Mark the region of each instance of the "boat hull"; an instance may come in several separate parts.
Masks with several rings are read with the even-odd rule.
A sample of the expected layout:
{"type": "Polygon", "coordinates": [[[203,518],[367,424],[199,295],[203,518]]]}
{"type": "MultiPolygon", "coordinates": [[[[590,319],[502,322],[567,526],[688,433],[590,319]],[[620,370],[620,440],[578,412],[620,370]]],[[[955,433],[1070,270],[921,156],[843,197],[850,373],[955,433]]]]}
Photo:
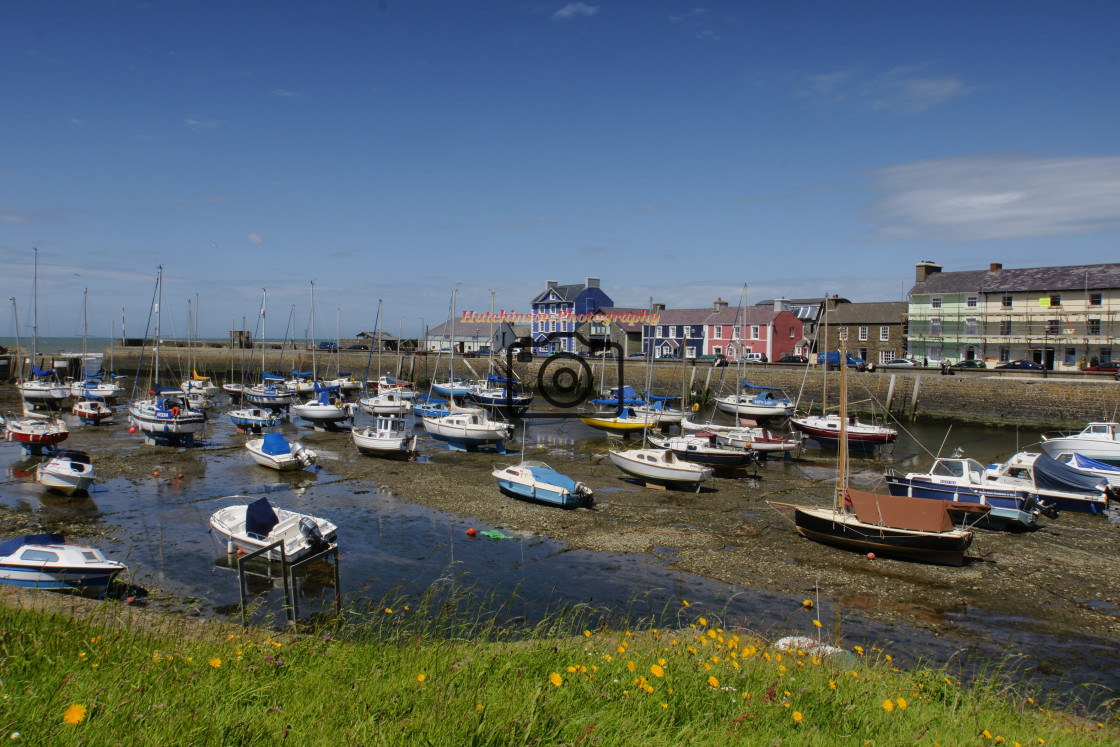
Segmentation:
{"type": "Polygon", "coordinates": [[[806,538],[840,548],[939,565],[962,566],[972,539],[971,532],[942,533],[946,536],[931,537],[924,533],[867,524],[858,520],[854,515],[841,513],[831,509],[811,509],[799,507],[795,511],[795,522],[798,532],[806,538]]]}
{"type": "Polygon", "coordinates": [[[641,449],[626,452],[610,450],[610,457],[615,466],[630,475],[659,484],[674,485],[681,485],[698,490],[701,483],[709,479],[713,473],[711,466],[699,465],[688,462],[680,463],[675,457],[667,462],[661,454],[648,455],[652,450],[641,449]]]}
{"type": "Polygon", "coordinates": [[[959,486],[937,484],[914,475],[903,476],[887,475],[885,479],[889,495],[947,501],[968,505],[987,506],[992,510],[979,524],[990,528],[1011,529],[1027,529],[1037,525],[1037,519],[1040,513],[1036,499],[1025,491],[1003,490],[973,490],[959,486]]]}

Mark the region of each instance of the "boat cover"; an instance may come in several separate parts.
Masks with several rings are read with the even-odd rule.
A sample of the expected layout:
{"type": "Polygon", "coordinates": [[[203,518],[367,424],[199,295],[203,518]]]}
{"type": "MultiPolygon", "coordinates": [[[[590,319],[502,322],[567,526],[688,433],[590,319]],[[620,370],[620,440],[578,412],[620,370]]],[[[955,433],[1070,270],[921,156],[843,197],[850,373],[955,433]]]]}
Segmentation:
{"type": "Polygon", "coordinates": [[[285,381],[284,377],[267,373],[262,373],[262,380],[267,381],[285,381]]]}
{"type": "Polygon", "coordinates": [[[681,399],[677,396],[659,395],[654,395],[647,391],[645,394],[645,398],[655,403],[681,399]]]}
{"type": "Polygon", "coordinates": [[[537,481],[565,489],[569,492],[574,493],[577,485],[576,481],[569,477],[558,472],[554,469],[550,467],[534,467],[530,470],[537,481]]]}
{"type": "Polygon", "coordinates": [[[245,531],[249,536],[267,537],[279,521],[275,511],[265,497],[246,505],[245,531]]]}
{"type": "Polygon", "coordinates": [[[1095,470],[1105,472],[1116,475],[1120,475],[1120,467],[1107,463],[1092,459],[1079,453],[1075,452],[1071,454],[1071,459],[1070,463],[1073,467],[1084,470],[1095,470]]]}
{"type": "Polygon", "coordinates": [[[21,547],[27,545],[56,545],[64,543],[64,535],[55,533],[43,533],[45,534],[28,535],[6,541],[0,545],[0,557],[4,557],[12,555],[21,547]]]}
{"type": "Polygon", "coordinates": [[[1043,453],[1038,455],[1034,463],[1034,474],[1036,488],[1087,494],[1099,494],[1107,488],[1107,479],[1094,475],[1087,475],[1043,453]]]}
{"type": "Polygon", "coordinates": [[[182,389],[171,387],[161,387],[157,386],[150,390],[153,395],[178,394],[182,394],[182,389]]]}
{"type": "Polygon", "coordinates": [[[763,386],[751,384],[748,380],[744,379],[742,383],[742,387],[746,388],[762,390],[781,391],[783,390],[779,387],[763,386]]]}
{"type": "Polygon", "coordinates": [[[612,389],[607,397],[593,399],[591,402],[595,404],[610,405],[618,405],[621,396],[621,404],[626,405],[643,405],[648,403],[631,386],[627,385],[622,388],[621,394],[617,388],[612,389]]]}
{"type": "Polygon", "coordinates": [[[293,369],[290,373],[294,376],[301,377],[309,377],[314,376],[314,372],[312,371],[301,372],[293,369]]]}
{"type": "MultiPolygon", "coordinates": [[[[314,391],[322,395],[332,392],[339,391],[340,387],[338,385],[324,386],[320,385],[317,381],[314,384],[314,391]]],[[[320,401],[327,404],[327,401],[324,396],[320,396],[320,401]]]]}
{"type": "Polygon", "coordinates": [[[291,453],[291,444],[281,433],[268,433],[263,436],[262,453],[272,456],[277,456],[291,453]]]}
{"type": "Polygon", "coordinates": [[[850,502],[859,521],[868,524],[898,529],[927,532],[946,532],[953,529],[953,522],[945,506],[946,501],[936,501],[928,499],[886,495],[849,489],[845,493],[846,500],[850,502]]]}
{"type": "Polygon", "coordinates": [[[499,384],[508,385],[516,383],[515,380],[499,377],[492,373],[488,373],[487,379],[489,383],[494,383],[499,384]]]}

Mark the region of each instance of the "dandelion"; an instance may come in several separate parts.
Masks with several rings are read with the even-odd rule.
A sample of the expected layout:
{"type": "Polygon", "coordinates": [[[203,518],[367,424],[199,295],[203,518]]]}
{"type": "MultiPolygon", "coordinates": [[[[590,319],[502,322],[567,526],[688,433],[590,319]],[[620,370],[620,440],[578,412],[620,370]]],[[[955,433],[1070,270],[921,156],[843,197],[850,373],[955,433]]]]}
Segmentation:
{"type": "Polygon", "coordinates": [[[63,716],[63,721],[67,724],[72,725],[76,725],[82,722],[86,717],[87,713],[87,709],[84,705],[75,703],[68,706],[63,716]]]}
{"type": "Polygon", "coordinates": [[[691,606],[691,603],[686,600],[683,600],[682,598],[682,603],[685,608],[686,606],[686,608],[691,606]]]}
{"type": "Polygon", "coordinates": [[[668,704],[663,702],[663,703],[660,704],[663,709],[667,709],[668,708],[668,704]]]}
{"type": "Polygon", "coordinates": [[[992,734],[986,729],[982,731],[982,735],[987,739],[992,739],[992,734]]]}
{"type": "Polygon", "coordinates": [[[423,683],[426,679],[426,674],[422,673],[419,673],[416,678],[418,682],[423,683]]]}
{"type": "Polygon", "coordinates": [[[697,619],[700,626],[705,627],[709,624],[708,623],[706,619],[707,618],[701,617],[697,619]]]}
{"type": "Polygon", "coordinates": [[[713,675],[708,678],[708,683],[711,687],[715,688],[719,688],[719,680],[713,675]]]}
{"type": "Polygon", "coordinates": [[[477,712],[482,712],[485,708],[483,704],[479,703],[480,704],[476,704],[475,708],[477,712]]]}
{"type": "Polygon", "coordinates": [[[591,635],[591,631],[585,629],[583,632],[584,637],[588,637],[588,639],[591,635]]]}
{"type": "Polygon", "coordinates": [[[387,608],[384,609],[384,613],[389,615],[393,614],[393,610],[392,609],[387,607],[387,608]]]}
{"type": "Polygon", "coordinates": [[[220,668],[222,664],[222,660],[218,657],[214,657],[209,660],[209,665],[213,668],[220,668]]]}
{"type": "Polygon", "coordinates": [[[882,705],[882,709],[889,713],[894,711],[895,707],[894,703],[889,699],[883,701],[882,705]]]}
{"type": "Polygon", "coordinates": [[[814,619],[813,621],[813,625],[818,628],[822,628],[822,624],[819,619],[814,619]]]}
{"type": "Polygon", "coordinates": [[[829,687],[834,690],[837,689],[837,685],[835,681],[830,679],[829,683],[829,687]]]}
{"type": "Polygon", "coordinates": [[[806,609],[812,609],[814,605],[814,601],[807,599],[802,602],[802,607],[806,609]]]}
{"type": "Polygon", "coordinates": [[[862,656],[864,653],[864,649],[860,646],[858,645],[854,647],[854,651],[859,655],[862,656]]]}
{"type": "Polygon", "coordinates": [[[627,662],[627,670],[630,672],[634,672],[636,669],[636,663],[632,660],[627,662]]]}
{"type": "Polygon", "coordinates": [[[559,673],[554,672],[550,674],[549,679],[552,685],[559,687],[563,684],[563,679],[559,673]]]}
{"type": "Polygon", "coordinates": [[[650,669],[651,673],[656,677],[661,678],[664,676],[664,671],[663,667],[657,664],[653,664],[650,669]]]}
{"type": "Polygon", "coordinates": [[[902,696],[897,699],[897,705],[899,709],[905,710],[908,706],[908,702],[902,696]]]}
{"type": "Polygon", "coordinates": [[[795,711],[792,716],[795,723],[800,724],[803,719],[803,715],[800,711],[795,711]]]}

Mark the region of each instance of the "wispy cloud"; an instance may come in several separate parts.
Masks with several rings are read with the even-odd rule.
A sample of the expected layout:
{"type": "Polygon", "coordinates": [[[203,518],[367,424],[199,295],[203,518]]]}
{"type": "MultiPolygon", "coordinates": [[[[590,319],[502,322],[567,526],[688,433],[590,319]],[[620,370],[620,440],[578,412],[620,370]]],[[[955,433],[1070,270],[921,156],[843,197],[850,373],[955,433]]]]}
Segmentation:
{"type": "Polygon", "coordinates": [[[883,240],[927,239],[950,241],[969,241],[1081,234],[1120,227],[1120,156],[1050,158],[1027,156],[988,156],[947,158],[902,164],[873,173],[874,187],[882,196],[869,207],[869,215],[878,225],[874,235],[883,240]]]}
{"type": "Polygon", "coordinates": [[[580,17],[591,17],[599,13],[600,7],[586,4],[582,2],[572,2],[555,12],[551,17],[555,19],[565,20],[580,17]]]}
{"type": "Polygon", "coordinates": [[[27,209],[0,205],[0,224],[31,225],[61,225],[67,222],[64,211],[52,208],[38,209],[27,209]]]}
{"type": "Polygon", "coordinates": [[[694,29],[694,38],[703,41],[721,41],[721,37],[712,29],[707,27],[712,19],[708,10],[701,7],[695,7],[687,12],[669,15],[668,19],[670,23],[683,25],[694,29]]]}
{"type": "Polygon", "coordinates": [[[218,126],[218,121],[213,119],[209,119],[197,117],[188,117],[183,121],[190,129],[198,131],[216,129],[218,126]]]}
{"type": "Polygon", "coordinates": [[[919,67],[907,66],[872,74],[856,70],[839,70],[802,78],[795,92],[796,96],[826,105],[903,115],[916,114],[966,95],[976,90],[956,76],[928,76],[919,67]]]}
{"type": "Polygon", "coordinates": [[[273,89],[272,94],[273,96],[281,98],[289,98],[302,97],[302,94],[297,92],[291,91],[284,89],[276,88],[278,89],[273,89]]]}
{"type": "Polygon", "coordinates": [[[261,234],[253,232],[246,235],[245,240],[249,243],[255,245],[259,245],[263,244],[265,240],[261,234]]]}

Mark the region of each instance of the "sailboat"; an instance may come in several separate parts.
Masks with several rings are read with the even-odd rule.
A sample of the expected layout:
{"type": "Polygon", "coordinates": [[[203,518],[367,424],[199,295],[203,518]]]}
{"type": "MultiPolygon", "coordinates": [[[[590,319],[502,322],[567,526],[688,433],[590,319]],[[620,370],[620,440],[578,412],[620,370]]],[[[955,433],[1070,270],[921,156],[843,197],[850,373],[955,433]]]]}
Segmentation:
{"type": "MultiPolygon", "coordinates": [[[[849,444],[845,431],[847,427],[847,392],[846,367],[841,367],[838,474],[833,506],[820,508],[767,501],[776,508],[792,512],[798,533],[814,541],[846,549],[940,565],[962,566],[974,533],[968,528],[954,526],[949,507],[960,510],[963,506],[951,502],[879,494],[851,489],[848,485],[849,459],[849,444]]],[[[969,513],[978,521],[988,513],[988,507],[974,506],[969,513]]]]}
{"type": "Polygon", "coordinates": [[[112,380],[112,374],[99,370],[93,373],[86,372],[84,368],[88,355],[87,351],[88,329],[88,288],[83,291],[83,340],[82,347],[83,377],[81,381],[71,381],[70,386],[70,394],[79,400],[72,407],[72,412],[87,424],[95,424],[104,420],[111,416],[112,412],[106,405],[114,402],[121,394],[122,390],[119,384],[112,380]]]}
{"type": "Polygon", "coordinates": [[[134,385],[133,398],[129,405],[131,432],[140,432],[148,443],[156,444],[162,441],[176,445],[193,443],[194,435],[202,429],[205,423],[205,414],[200,410],[194,409],[184,393],[177,388],[161,388],[158,384],[160,368],[160,319],[162,303],[162,265],[157,270],[154,311],[156,319],[154,337],[154,361],[151,378],[151,387],[146,398],[139,399],[134,385]]]}
{"type": "MultiPolygon", "coordinates": [[[[403,391],[396,387],[389,386],[384,388],[377,386],[374,395],[360,398],[358,404],[364,411],[372,415],[401,416],[407,413],[411,408],[411,397],[407,397],[403,391]]],[[[377,365],[379,371],[381,364],[381,346],[380,319],[382,308],[382,302],[379,298],[375,326],[373,345],[377,350],[377,365]]],[[[368,382],[369,364],[372,360],[373,352],[372,346],[367,361],[367,369],[365,378],[368,382]]]]}
{"type": "Polygon", "coordinates": [[[296,393],[285,384],[285,379],[281,376],[270,374],[265,371],[266,364],[264,343],[266,332],[267,289],[262,290],[262,303],[260,313],[260,322],[261,334],[260,338],[262,377],[261,383],[250,387],[244,388],[242,393],[244,400],[250,404],[275,409],[286,408],[297,401],[296,393]]]}
{"type": "Polygon", "coordinates": [[[442,416],[422,416],[422,421],[425,429],[433,438],[447,442],[450,449],[460,451],[474,451],[480,446],[493,445],[499,453],[505,453],[504,439],[509,438],[513,430],[513,425],[505,421],[491,419],[482,408],[457,406],[453,401],[449,403],[449,413],[442,416]]]}
{"type": "MultiPolygon", "coordinates": [[[[312,423],[314,427],[321,429],[337,428],[339,423],[346,420],[353,420],[356,408],[354,404],[343,402],[338,386],[323,386],[318,383],[315,348],[312,347],[312,369],[314,397],[304,402],[292,405],[291,410],[293,414],[312,423]]],[[[315,340],[315,306],[314,281],[311,285],[311,336],[315,340]]]]}
{"type": "Polygon", "coordinates": [[[457,288],[452,294],[451,301],[450,326],[449,379],[444,382],[432,382],[431,390],[442,396],[452,398],[457,397],[461,398],[466,397],[474,390],[475,386],[455,376],[454,369],[454,356],[456,343],[454,334],[457,292],[457,288]]]}
{"type": "Polygon", "coordinates": [[[34,254],[33,290],[32,288],[33,304],[32,344],[30,378],[16,381],[16,385],[25,403],[25,413],[34,416],[27,409],[27,405],[33,406],[38,403],[58,402],[70,395],[69,387],[59,382],[54,369],[39,369],[38,364],[37,339],[38,327],[38,304],[37,300],[38,274],[38,251],[36,247],[34,254]]]}

